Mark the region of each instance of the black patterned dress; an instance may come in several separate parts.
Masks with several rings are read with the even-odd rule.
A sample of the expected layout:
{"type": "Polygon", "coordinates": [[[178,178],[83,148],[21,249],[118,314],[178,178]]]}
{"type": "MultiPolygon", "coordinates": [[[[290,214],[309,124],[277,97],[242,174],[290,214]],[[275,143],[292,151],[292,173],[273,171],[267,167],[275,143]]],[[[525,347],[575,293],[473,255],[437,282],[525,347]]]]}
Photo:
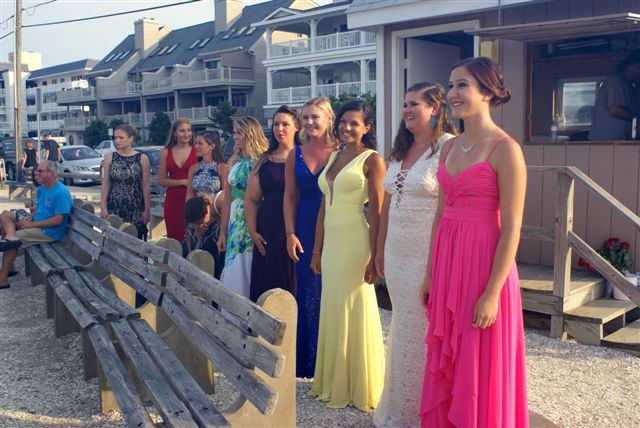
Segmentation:
{"type": "Polygon", "coordinates": [[[147,228],[142,219],[144,211],[144,195],[142,187],[142,178],[141,153],[137,153],[131,156],[122,156],[117,152],[113,152],[109,175],[110,188],[107,197],[107,210],[109,214],[113,214],[118,216],[124,221],[135,225],[138,231],[138,237],[142,239],[146,234],[147,228]]]}

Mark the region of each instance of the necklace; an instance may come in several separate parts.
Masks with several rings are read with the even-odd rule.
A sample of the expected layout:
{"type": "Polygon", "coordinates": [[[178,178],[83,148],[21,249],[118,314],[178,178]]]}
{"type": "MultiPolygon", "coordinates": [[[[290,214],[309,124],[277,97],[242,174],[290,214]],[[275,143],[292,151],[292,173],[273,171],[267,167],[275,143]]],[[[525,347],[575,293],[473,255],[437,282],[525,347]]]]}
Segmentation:
{"type": "Polygon", "coordinates": [[[464,140],[461,138],[459,142],[459,146],[463,154],[466,154],[470,152],[475,148],[476,144],[476,143],[471,144],[467,146],[466,147],[463,143],[464,140]]]}

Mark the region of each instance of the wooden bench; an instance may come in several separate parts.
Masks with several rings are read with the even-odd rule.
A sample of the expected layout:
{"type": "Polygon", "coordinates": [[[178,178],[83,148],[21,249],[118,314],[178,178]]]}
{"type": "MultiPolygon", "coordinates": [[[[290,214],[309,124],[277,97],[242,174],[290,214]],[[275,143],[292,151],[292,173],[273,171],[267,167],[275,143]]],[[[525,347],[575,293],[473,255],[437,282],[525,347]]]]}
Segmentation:
{"type": "Polygon", "coordinates": [[[36,188],[32,183],[27,183],[16,181],[8,181],[4,182],[8,185],[8,195],[9,199],[33,199],[36,188]]]}
{"type": "MultiPolygon", "coordinates": [[[[167,425],[194,426],[295,426],[295,345],[297,308],[293,296],[279,288],[265,293],[256,304],[226,288],[208,273],[173,250],[179,248],[178,241],[144,242],[127,233],[134,227],[125,223],[116,228],[77,205],[72,212],[67,241],[60,243],[32,246],[27,249],[28,269],[34,283],[45,283],[47,292],[47,314],[55,318],[56,336],[79,330],[83,333],[85,376],[99,375],[103,412],[118,405],[128,426],[151,425],[148,409],[143,405],[148,399],[167,425]],[[213,387],[213,365],[241,395],[229,409],[217,409],[207,394],[213,387]],[[136,308],[136,294],[143,296],[147,302],[136,308]]],[[[201,252],[190,254],[190,259],[203,266],[213,263],[201,252]]]]}

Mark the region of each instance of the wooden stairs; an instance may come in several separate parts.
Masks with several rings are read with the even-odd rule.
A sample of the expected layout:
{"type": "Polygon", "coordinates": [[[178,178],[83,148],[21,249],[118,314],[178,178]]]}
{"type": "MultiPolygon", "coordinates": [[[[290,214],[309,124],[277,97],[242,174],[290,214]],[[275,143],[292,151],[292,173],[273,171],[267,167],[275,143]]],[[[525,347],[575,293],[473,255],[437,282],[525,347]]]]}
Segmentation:
{"type": "MultiPolygon", "coordinates": [[[[640,356],[640,308],[630,301],[620,301],[605,297],[606,281],[599,275],[585,270],[571,269],[570,294],[564,298],[563,317],[564,331],[580,343],[591,345],[618,348],[640,356]]],[[[547,316],[556,314],[562,304],[561,299],[553,295],[553,267],[522,263],[518,263],[521,286],[523,309],[529,313],[547,316]]]]}

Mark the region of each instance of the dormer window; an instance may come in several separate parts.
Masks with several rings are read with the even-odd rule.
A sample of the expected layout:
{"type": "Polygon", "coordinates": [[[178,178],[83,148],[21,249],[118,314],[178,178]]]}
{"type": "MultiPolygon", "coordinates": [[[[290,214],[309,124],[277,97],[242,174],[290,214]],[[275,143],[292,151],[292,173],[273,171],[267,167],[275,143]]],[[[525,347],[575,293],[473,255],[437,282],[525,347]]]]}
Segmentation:
{"type": "Polygon", "coordinates": [[[106,62],[110,62],[116,55],[117,54],[113,53],[104,61],[106,62]]]}
{"type": "Polygon", "coordinates": [[[205,46],[211,39],[211,37],[207,37],[199,43],[198,48],[201,48],[205,46]]]}
{"type": "Polygon", "coordinates": [[[163,47],[159,47],[155,49],[149,56],[150,57],[157,55],[158,53],[162,48],[163,47]]]}
{"type": "Polygon", "coordinates": [[[198,44],[199,42],[200,44],[200,39],[196,40],[187,48],[190,50],[195,48],[198,44]]]}
{"type": "Polygon", "coordinates": [[[230,30],[223,36],[223,40],[225,40],[229,39],[234,32],[235,30],[235,28],[230,30]]]}
{"type": "Polygon", "coordinates": [[[236,33],[234,37],[238,37],[242,36],[247,29],[249,27],[245,26],[241,28],[236,32],[236,33]]]}
{"type": "Polygon", "coordinates": [[[160,49],[160,51],[156,54],[159,56],[164,54],[169,48],[169,46],[165,46],[160,49]]]}
{"type": "Polygon", "coordinates": [[[246,33],[245,36],[247,36],[253,34],[256,30],[258,28],[254,27],[250,27],[246,33]]]}
{"type": "Polygon", "coordinates": [[[122,55],[120,59],[123,59],[132,51],[128,50],[126,51],[125,51],[122,55]]]}
{"type": "Polygon", "coordinates": [[[171,53],[177,48],[178,44],[175,44],[171,46],[166,52],[166,54],[170,54],[171,53]]]}

